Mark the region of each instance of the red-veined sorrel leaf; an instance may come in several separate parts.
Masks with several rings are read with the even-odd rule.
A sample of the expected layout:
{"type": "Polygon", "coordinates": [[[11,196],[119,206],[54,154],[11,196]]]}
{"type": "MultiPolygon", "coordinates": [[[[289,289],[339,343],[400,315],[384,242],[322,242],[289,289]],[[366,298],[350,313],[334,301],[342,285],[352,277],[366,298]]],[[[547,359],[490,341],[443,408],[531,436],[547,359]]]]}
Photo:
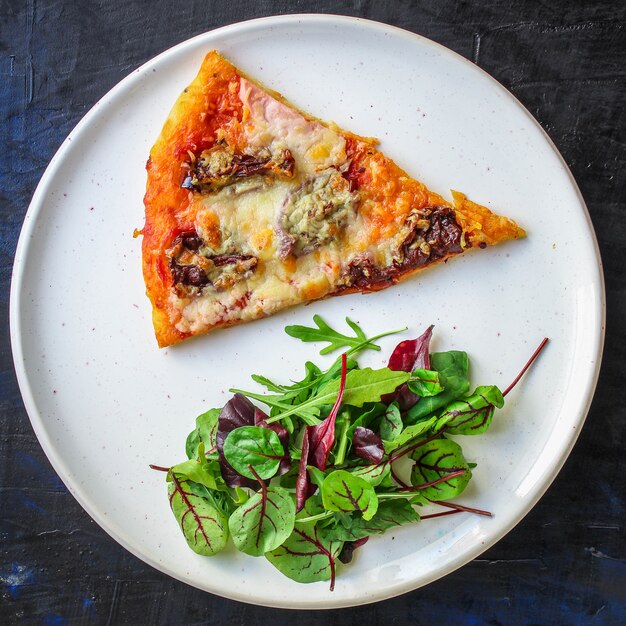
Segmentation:
{"type": "Polygon", "coordinates": [[[343,518],[341,523],[334,528],[327,531],[329,536],[338,541],[355,541],[373,534],[380,534],[391,528],[419,521],[420,516],[406,499],[380,501],[378,510],[371,520],[366,520],[359,515],[354,513],[343,518]]]}
{"type": "Polygon", "coordinates": [[[252,496],[232,513],[228,521],[229,529],[235,545],[240,551],[252,556],[260,556],[280,546],[292,533],[295,520],[295,504],[288,491],[280,487],[272,487],[268,488],[262,484],[261,491],[252,496]]]}
{"type": "Polygon", "coordinates": [[[348,512],[358,510],[366,521],[374,516],[378,507],[378,498],[372,485],[367,481],[344,470],[336,470],[327,475],[323,482],[321,490],[322,500],[325,508],[330,511],[348,512]]]}
{"type": "Polygon", "coordinates": [[[455,497],[464,491],[471,477],[471,471],[464,457],[460,446],[453,441],[446,439],[435,439],[413,451],[411,457],[416,461],[411,473],[411,482],[416,488],[425,483],[439,482],[420,490],[420,495],[431,500],[447,500],[455,497]]]}
{"type": "Polygon", "coordinates": [[[471,395],[448,405],[438,420],[436,426],[436,430],[445,430],[448,434],[471,435],[483,433],[489,428],[496,408],[501,408],[504,403],[503,395],[496,386],[481,386],[476,388],[475,392],[471,395]]]}
{"type": "Polygon", "coordinates": [[[444,389],[440,382],[439,374],[437,371],[425,369],[416,369],[411,372],[411,377],[407,384],[410,391],[422,397],[429,397],[437,395],[443,391],[444,389]]]}
{"type": "Polygon", "coordinates": [[[342,367],[338,393],[336,400],[327,418],[319,424],[314,426],[307,426],[305,435],[309,440],[309,445],[308,464],[313,465],[322,470],[325,469],[329,453],[334,443],[335,437],[335,425],[336,419],[342,400],[344,394],[347,372],[347,357],[345,353],[342,356],[342,367]]]}
{"type": "Polygon", "coordinates": [[[391,467],[389,462],[384,462],[380,463],[358,467],[350,469],[350,473],[354,476],[361,478],[370,484],[374,487],[378,486],[382,483],[389,480],[391,467]]]}
{"type": "Polygon", "coordinates": [[[168,485],[169,502],[173,513],[178,522],[188,544],[193,551],[204,556],[210,556],[222,550],[227,543],[228,535],[227,516],[215,503],[207,498],[199,496],[190,489],[188,481],[180,480],[173,474],[168,485]]]}
{"type": "Polygon", "coordinates": [[[404,427],[398,403],[394,402],[386,408],[385,412],[381,418],[380,425],[380,435],[383,440],[392,441],[401,433],[404,427]]]}
{"type": "Polygon", "coordinates": [[[254,425],[254,420],[256,408],[246,397],[241,394],[237,393],[224,406],[219,415],[216,436],[216,446],[218,451],[220,464],[223,477],[226,483],[230,487],[241,486],[252,488],[258,487],[256,481],[241,475],[229,464],[224,455],[223,449],[225,440],[230,432],[239,427],[254,425]]]}
{"type": "Polygon", "coordinates": [[[269,479],[275,475],[284,455],[284,449],[277,434],[273,430],[255,426],[244,426],[231,431],[224,442],[223,453],[228,463],[241,475],[248,478],[255,478],[257,474],[262,479],[269,479]],[[250,467],[254,468],[254,473],[251,472],[250,467]]]}
{"type": "MultiPolygon", "coordinates": [[[[389,359],[388,368],[395,371],[401,371],[410,372],[416,369],[430,369],[429,345],[432,336],[433,326],[431,324],[421,336],[413,340],[406,340],[401,342],[397,345],[389,359]]],[[[420,396],[412,392],[406,384],[401,386],[392,394],[383,398],[383,402],[388,404],[395,400],[398,404],[401,411],[405,411],[417,403],[420,396]]]]}
{"type": "Polygon", "coordinates": [[[383,458],[384,454],[383,443],[381,438],[369,428],[357,427],[354,433],[352,450],[355,455],[368,461],[375,464],[380,462],[383,458]]]}
{"type": "Polygon", "coordinates": [[[296,525],[292,534],[281,546],[265,554],[266,558],[282,573],[296,582],[307,583],[330,580],[330,590],[334,590],[335,574],[335,562],[342,548],[342,542],[333,541],[323,536],[318,530],[314,523],[310,522],[296,525]]]}

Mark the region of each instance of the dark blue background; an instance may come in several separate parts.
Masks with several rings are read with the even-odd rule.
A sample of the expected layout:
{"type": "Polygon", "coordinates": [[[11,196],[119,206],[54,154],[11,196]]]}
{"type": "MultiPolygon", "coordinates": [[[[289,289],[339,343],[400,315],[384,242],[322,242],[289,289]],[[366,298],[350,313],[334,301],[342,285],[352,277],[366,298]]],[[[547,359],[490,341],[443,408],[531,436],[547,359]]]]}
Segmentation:
{"type": "Polygon", "coordinates": [[[248,624],[253,623],[362,624],[626,624],[624,411],[626,299],[624,277],[626,244],[625,168],[626,4],[622,2],[457,2],[452,0],[394,1],[318,1],[138,2],[6,1],[0,0],[0,493],[0,623],[69,624],[97,623],[248,624]],[[542,124],[561,151],[579,183],[596,228],[604,262],[608,304],[606,352],[598,389],[586,426],[568,462],[546,495],[517,528],[479,559],[428,587],[372,606],[326,613],[290,612],[248,606],[200,592],[151,569],[113,542],[81,509],[52,470],[31,430],[14,376],[8,334],[8,294],[13,257],[21,223],[38,180],[60,143],[86,111],[108,90],[141,63],[182,40],[218,26],[255,17],[288,12],[327,12],[362,16],[394,24],[434,39],[477,63],[510,89],[542,124]]]}

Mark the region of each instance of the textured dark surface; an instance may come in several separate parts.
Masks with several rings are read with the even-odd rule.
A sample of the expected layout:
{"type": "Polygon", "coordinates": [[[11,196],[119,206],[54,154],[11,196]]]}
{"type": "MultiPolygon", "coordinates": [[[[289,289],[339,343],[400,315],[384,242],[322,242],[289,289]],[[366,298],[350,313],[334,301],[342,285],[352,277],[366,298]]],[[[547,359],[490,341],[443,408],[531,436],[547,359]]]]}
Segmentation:
{"type": "Polygon", "coordinates": [[[626,623],[624,435],[626,431],[623,392],[626,370],[626,292],[624,279],[626,228],[625,180],[626,6],[623,2],[574,2],[567,0],[544,2],[459,2],[451,0],[330,2],[326,0],[285,2],[234,0],[227,2],[143,2],[0,1],[0,381],[0,623],[70,624],[200,624],[299,623],[320,624],[622,624],[626,623]],[[546,129],[570,166],[587,202],[603,255],[608,301],[606,350],[597,393],[586,425],[568,462],[546,495],[516,529],[476,561],[428,587],[373,606],[323,613],[282,611],[248,606],[208,595],[173,580],[142,563],[111,540],[78,505],[50,467],[30,427],[13,372],[8,331],[8,293],[13,257],[23,217],[41,174],[62,140],[96,100],[138,65],[176,43],[217,26],[261,16],[292,12],[326,12],[363,16],[397,25],[434,39],[477,63],[513,92],[546,129]]]}

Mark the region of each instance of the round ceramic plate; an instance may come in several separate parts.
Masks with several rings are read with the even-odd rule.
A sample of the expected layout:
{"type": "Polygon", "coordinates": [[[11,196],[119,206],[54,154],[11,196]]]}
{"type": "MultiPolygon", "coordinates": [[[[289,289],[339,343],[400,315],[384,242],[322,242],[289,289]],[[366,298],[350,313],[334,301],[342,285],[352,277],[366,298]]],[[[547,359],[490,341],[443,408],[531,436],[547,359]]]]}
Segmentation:
{"type": "MultiPolygon", "coordinates": [[[[438,44],[402,30],[363,20],[329,16],[286,16],[241,23],[207,33],[171,49],[134,72],[93,107],[60,148],[43,177],[27,213],[16,256],[11,297],[11,332],[17,375],[32,425],[54,468],[83,507],[117,542],[154,567],[194,586],[240,601],[281,607],[330,608],[373,602],[414,589],[450,572],[479,555],[513,527],[545,491],[569,453],[587,413],[596,382],[603,339],[604,303],[600,260],[590,220],[579,191],[560,155],[532,117],[504,88],[472,64],[438,44]],[[378,294],[332,299],[161,350],[156,347],[141,272],[140,239],[133,239],[133,228],[142,226],[146,156],[178,94],[194,76],[206,52],[213,48],[309,113],[362,135],[380,137],[382,149],[411,174],[445,196],[452,187],[518,221],[528,232],[527,239],[468,254],[378,294]],[[228,550],[210,559],[190,552],[168,506],[164,476],[147,468],[149,463],[168,465],[184,459],[184,442],[197,414],[227,401],[229,387],[251,388],[250,373],[259,372],[284,382],[301,374],[306,358],[323,362],[313,346],[299,343],[282,332],[285,324],[310,323],[315,312],[337,327],[348,314],[372,334],[405,325],[413,337],[435,323],[434,350],[465,349],[471,354],[473,383],[507,385],[545,335],[551,340],[538,362],[510,397],[488,434],[463,439],[468,458],[478,463],[471,485],[458,501],[494,512],[493,519],[464,514],[430,520],[372,538],[350,565],[341,567],[334,592],[324,583],[300,585],[282,576],[268,561],[228,550]]],[[[361,363],[380,367],[398,338],[384,339],[382,353],[370,353],[361,363]]]]}

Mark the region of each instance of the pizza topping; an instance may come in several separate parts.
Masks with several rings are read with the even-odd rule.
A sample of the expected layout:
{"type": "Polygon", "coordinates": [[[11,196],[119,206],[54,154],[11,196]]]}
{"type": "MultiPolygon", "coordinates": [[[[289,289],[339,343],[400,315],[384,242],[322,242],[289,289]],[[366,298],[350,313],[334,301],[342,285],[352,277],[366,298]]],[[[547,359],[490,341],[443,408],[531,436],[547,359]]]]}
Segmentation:
{"type": "Polygon", "coordinates": [[[355,212],[358,199],[357,194],[350,191],[350,184],[336,169],[330,168],[323,171],[316,177],[306,181],[294,192],[287,197],[280,219],[279,226],[281,241],[279,253],[283,259],[292,253],[296,256],[304,255],[336,238],[349,219],[355,212]]]}
{"type": "Polygon", "coordinates": [[[258,260],[255,256],[236,253],[214,254],[195,231],[186,231],[178,235],[174,240],[170,248],[166,253],[170,261],[170,268],[174,284],[180,294],[186,296],[199,294],[205,286],[211,285],[218,290],[225,290],[230,288],[237,282],[249,276],[257,268],[258,260]]]}
{"type": "Polygon", "coordinates": [[[462,227],[456,222],[454,210],[444,206],[437,206],[417,211],[411,211],[405,222],[405,230],[409,231],[401,245],[401,251],[403,256],[402,265],[412,267],[417,267],[440,258],[448,254],[462,252],[462,227]]]}
{"type": "Polygon", "coordinates": [[[271,151],[265,148],[253,153],[236,153],[226,143],[222,142],[204,151],[197,158],[192,153],[192,163],[188,165],[189,171],[181,186],[190,189],[203,193],[209,193],[218,190],[239,180],[256,175],[277,175],[289,178],[293,176],[294,170],[294,159],[290,151],[284,148],[271,151]]]}

